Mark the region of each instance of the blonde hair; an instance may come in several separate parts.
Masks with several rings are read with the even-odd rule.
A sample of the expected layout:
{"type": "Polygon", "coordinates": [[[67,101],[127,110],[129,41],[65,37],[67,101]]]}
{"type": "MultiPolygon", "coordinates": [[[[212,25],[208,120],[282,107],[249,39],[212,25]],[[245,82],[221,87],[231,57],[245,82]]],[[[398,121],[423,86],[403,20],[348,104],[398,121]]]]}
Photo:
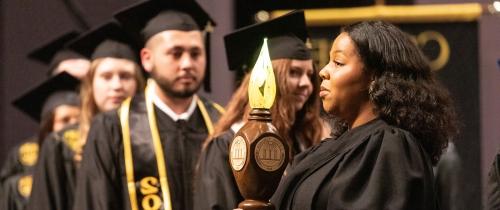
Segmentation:
{"type": "MultiPolygon", "coordinates": [[[[316,69],[311,79],[313,90],[310,96],[302,108],[298,111],[293,105],[289,88],[287,84],[288,74],[290,70],[292,59],[277,59],[272,61],[275,77],[277,80],[277,90],[275,102],[271,109],[272,117],[272,123],[277,129],[280,135],[287,141],[290,146],[294,145],[294,140],[305,147],[309,147],[319,142],[322,134],[322,125],[320,119],[320,106],[318,93],[319,91],[319,81],[316,69]],[[308,129],[303,129],[307,126],[308,129]]],[[[214,134],[207,139],[205,145],[215,137],[220,135],[231,127],[231,125],[241,120],[246,120],[250,111],[248,100],[248,85],[251,74],[246,74],[243,79],[239,87],[232,96],[226,108],[226,112],[219,120],[214,129],[214,134]]],[[[296,154],[298,151],[294,151],[296,154]]]]}
{"type": "MultiPolygon", "coordinates": [[[[83,78],[81,87],[80,88],[80,95],[82,103],[80,119],[79,131],[80,135],[80,140],[82,147],[85,143],[90,126],[92,120],[95,115],[99,113],[99,110],[94,98],[93,84],[96,71],[97,68],[105,58],[99,58],[91,61],[90,69],[87,75],[83,78]]],[[[137,84],[136,92],[143,91],[145,82],[142,74],[140,66],[134,62],[134,72],[135,80],[137,84]]]]}

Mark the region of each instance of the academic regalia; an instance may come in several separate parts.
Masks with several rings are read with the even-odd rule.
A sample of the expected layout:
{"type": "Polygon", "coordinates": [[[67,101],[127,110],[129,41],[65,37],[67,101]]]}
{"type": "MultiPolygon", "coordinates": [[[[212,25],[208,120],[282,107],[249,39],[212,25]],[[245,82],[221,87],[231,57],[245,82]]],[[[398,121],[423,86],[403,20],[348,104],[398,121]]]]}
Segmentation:
{"type": "MultiPolygon", "coordinates": [[[[255,56],[258,52],[264,38],[267,37],[271,60],[283,58],[288,59],[307,60],[311,59],[310,51],[305,44],[307,37],[307,33],[303,11],[295,11],[270,21],[242,28],[224,37],[228,65],[231,70],[246,71],[255,61],[255,56]]],[[[195,188],[195,210],[218,209],[232,209],[237,208],[238,204],[244,200],[238,188],[229,163],[229,148],[235,134],[232,130],[228,130],[208,143],[201,155],[195,188]]],[[[302,147],[299,140],[293,138],[291,151],[294,155],[300,152],[302,147]]]]}
{"type": "Polygon", "coordinates": [[[3,186],[3,183],[10,177],[17,174],[25,173],[31,171],[36,163],[38,156],[39,150],[37,141],[36,137],[32,137],[25,140],[19,145],[12,148],[9,152],[2,168],[0,171],[0,186],[3,186]]]}
{"type": "Polygon", "coordinates": [[[76,174],[76,166],[74,157],[79,148],[79,134],[78,125],[71,125],[58,132],[52,133],[45,139],[41,148],[40,155],[33,177],[33,187],[29,203],[26,209],[43,210],[71,209],[73,202],[76,174]]]}
{"type": "Polygon", "coordinates": [[[462,171],[460,158],[458,155],[455,145],[451,141],[447,148],[442,155],[434,170],[435,177],[436,181],[436,188],[437,196],[440,206],[439,204],[441,210],[459,210],[463,209],[464,203],[463,204],[464,199],[462,197],[463,194],[461,189],[463,189],[462,183],[464,183],[461,178],[462,171]]]}
{"type": "Polygon", "coordinates": [[[76,90],[80,83],[80,81],[66,72],[63,72],[51,77],[27,92],[17,99],[12,102],[14,106],[28,115],[35,121],[40,122],[51,114],[55,108],[61,105],[69,105],[79,107],[80,103],[79,97],[76,90]]]}
{"type": "Polygon", "coordinates": [[[209,15],[197,2],[191,0],[187,1],[169,0],[165,1],[161,0],[149,0],[139,2],[123,9],[114,14],[115,19],[117,19],[125,29],[135,40],[144,45],[154,36],[159,33],[170,30],[189,31],[198,31],[202,32],[204,37],[206,62],[204,81],[203,82],[205,91],[211,92],[210,81],[210,35],[216,25],[215,21],[209,15]]]}
{"type": "MultiPolygon", "coordinates": [[[[74,125],[51,135],[46,139],[42,147],[40,162],[35,173],[32,197],[29,203],[28,209],[34,209],[60,210],[71,209],[73,205],[76,183],[77,164],[75,161],[75,156],[79,148],[80,135],[78,125],[74,125]]],[[[125,35],[124,32],[116,22],[109,21],[88,31],[68,44],[67,49],[70,49],[89,59],[95,59],[108,57],[126,59],[137,62],[138,58],[136,49],[131,42],[130,38],[125,35]]]]}
{"type": "MultiPolygon", "coordinates": [[[[74,91],[80,81],[65,72],[59,74],[48,79],[13,101],[14,106],[28,115],[34,120],[38,122],[48,119],[53,110],[62,105],[69,105],[79,107],[79,96],[74,91]]],[[[36,167],[35,163],[40,159],[39,144],[38,140],[34,137],[17,147],[15,147],[8,157],[7,162],[1,173],[2,182],[8,180],[3,190],[4,194],[4,199],[3,203],[10,206],[10,208],[24,209],[30,198],[32,186],[32,176],[36,167]],[[16,187],[18,182],[23,184],[23,188],[16,187]],[[25,181],[24,177],[29,177],[29,182],[25,181]],[[24,189],[24,193],[19,191],[24,189]]]]}
{"type": "Polygon", "coordinates": [[[424,209],[428,210],[437,209],[433,178],[432,165],[429,157],[420,143],[411,133],[390,125],[380,119],[376,119],[348,131],[336,139],[328,139],[296,156],[287,170],[271,200],[278,210],[285,209],[354,209],[358,210],[369,209],[373,210],[380,209],[424,209]]]}
{"type": "Polygon", "coordinates": [[[306,60],[312,59],[310,49],[306,44],[308,37],[308,33],[305,21],[304,11],[294,11],[272,20],[257,24],[244,27],[224,36],[224,40],[228,66],[230,70],[242,71],[246,71],[255,64],[261,48],[264,38],[268,38],[269,53],[271,60],[283,58],[287,59],[306,60]]]}
{"type": "MultiPolygon", "coordinates": [[[[235,133],[233,130],[229,130],[211,140],[206,146],[201,153],[198,168],[196,174],[195,183],[194,209],[199,210],[203,210],[210,209],[215,210],[232,209],[237,208],[238,204],[244,200],[238,188],[229,163],[229,148],[235,133]]],[[[301,151],[298,141],[294,141],[293,148],[294,154],[299,153],[296,151],[301,151]]]]}
{"type": "MultiPolygon", "coordinates": [[[[84,209],[131,209],[129,190],[127,186],[127,176],[125,163],[124,144],[122,128],[117,110],[97,115],[91,126],[84,151],[82,164],[78,176],[74,210],[84,209]]],[[[208,131],[199,105],[187,121],[181,120],[175,121],[154,105],[154,111],[165,161],[172,208],[176,210],[187,209],[192,209],[192,194],[194,170],[198,159],[202,144],[207,136],[208,131]]],[[[133,167],[137,197],[139,209],[144,201],[143,189],[160,189],[158,185],[146,181],[148,177],[158,178],[158,172],[154,147],[151,139],[147,138],[149,130],[148,121],[145,116],[146,112],[144,95],[140,94],[134,97],[131,102],[130,115],[130,123],[131,145],[133,161],[133,167]]],[[[216,122],[220,114],[212,102],[200,98],[212,122],[216,122]]],[[[154,198],[162,193],[156,191],[152,194],[154,198]]]]}
{"type": "Polygon", "coordinates": [[[25,209],[25,207],[29,199],[31,190],[32,180],[32,174],[28,172],[24,173],[19,173],[9,177],[5,181],[2,190],[2,196],[0,199],[0,209],[11,210],[21,210],[25,209]]]}
{"type": "Polygon", "coordinates": [[[24,188],[18,188],[18,182],[21,176],[27,176],[31,177],[39,154],[39,146],[36,138],[32,137],[25,140],[19,145],[12,148],[9,152],[0,173],[0,209],[19,210],[23,209],[27,202],[29,196],[29,192],[31,188],[31,183],[22,182],[24,188]],[[20,189],[29,189],[27,194],[25,190],[22,194],[20,189]]]}
{"type": "Polygon", "coordinates": [[[49,40],[42,43],[45,43],[37,47],[31,52],[28,54],[28,58],[39,62],[48,66],[47,76],[50,76],[54,74],[56,69],[61,62],[66,60],[73,59],[82,59],[83,56],[65,47],[67,44],[79,36],[79,31],[70,30],[60,34],[49,40]]]}
{"type": "Polygon", "coordinates": [[[496,210],[500,209],[500,153],[497,153],[488,175],[487,186],[487,204],[486,209],[491,210],[496,210]]]}
{"type": "MultiPolygon", "coordinates": [[[[119,109],[120,115],[114,111],[97,116],[91,126],[84,151],[82,165],[78,175],[76,198],[74,209],[131,209],[133,205],[141,209],[148,204],[157,207],[164,207],[170,203],[173,209],[192,209],[193,172],[204,140],[219,116],[218,106],[204,99],[193,97],[197,105],[187,121],[181,120],[175,121],[157,106],[150,103],[147,90],[146,96],[142,95],[135,96],[132,100],[126,100],[119,109]]],[[[193,31],[202,31],[209,26],[213,26],[214,22],[202,8],[194,1],[159,1],[154,0],[140,2],[118,12],[115,17],[132,36],[145,43],[152,37],[158,33],[170,30],[193,31]]]]}
{"type": "Polygon", "coordinates": [[[235,133],[231,130],[229,130],[219,136],[211,140],[203,150],[200,158],[195,187],[194,208],[198,210],[215,209],[223,210],[236,208],[239,202],[243,201],[243,198],[239,191],[229,163],[229,146],[233,139],[235,133]]]}
{"type": "Polygon", "coordinates": [[[139,63],[139,54],[138,56],[139,49],[136,41],[125,32],[120,24],[115,21],[108,21],[93,28],[67,44],[67,48],[74,51],[88,59],[93,60],[110,57],[112,58],[125,59],[138,63],[139,63]]]}

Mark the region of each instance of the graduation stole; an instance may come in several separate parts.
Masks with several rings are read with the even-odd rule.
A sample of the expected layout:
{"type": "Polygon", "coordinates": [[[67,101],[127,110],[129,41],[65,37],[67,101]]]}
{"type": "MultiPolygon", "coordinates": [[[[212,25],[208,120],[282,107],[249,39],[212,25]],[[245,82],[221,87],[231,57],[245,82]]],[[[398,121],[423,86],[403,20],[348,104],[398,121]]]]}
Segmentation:
{"type": "MultiPolygon", "coordinates": [[[[162,199],[163,201],[163,209],[168,210],[172,210],[167,174],[167,168],[165,162],[165,158],[157,124],[152,97],[154,89],[149,80],[145,92],[145,99],[147,115],[150,130],[151,138],[153,142],[154,152],[159,177],[159,181],[155,176],[146,176],[140,180],[140,191],[144,196],[141,202],[141,209],[153,210],[162,208],[162,199]],[[161,199],[158,193],[159,189],[161,192],[161,199]],[[157,188],[158,182],[160,183],[160,189],[157,188]]],[[[119,111],[120,120],[122,131],[123,142],[124,150],[125,166],[127,181],[127,185],[131,207],[132,210],[139,210],[134,173],[134,167],[132,153],[132,145],[131,140],[129,118],[130,112],[131,98],[127,98],[123,103],[119,111]]],[[[198,107],[202,115],[209,134],[213,134],[213,124],[211,119],[203,102],[197,96],[195,99],[198,107]]],[[[219,112],[223,112],[223,109],[215,103],[214,106],[219,112]]]]}
{"type": "Polygon", "coordinates": [[[36,139],[32,139],[27,142],[21,145],[18,150],[18,154],[19,162],[21,163],[23,170],[25,174],[20,176],[17,181],[17,190],[20,195],[27,199],[28,199],[31,193],[32,189],[32,185],[33,181],[32,176],[34,169],[36,163],[39,155],[39,145],[36,141],[36,139]]]}

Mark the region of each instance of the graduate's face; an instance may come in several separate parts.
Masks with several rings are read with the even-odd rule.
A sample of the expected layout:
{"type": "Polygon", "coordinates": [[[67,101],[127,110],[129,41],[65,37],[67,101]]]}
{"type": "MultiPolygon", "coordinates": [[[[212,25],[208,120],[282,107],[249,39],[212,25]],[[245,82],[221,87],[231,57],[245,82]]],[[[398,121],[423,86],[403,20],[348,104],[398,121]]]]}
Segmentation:
{"type": "Polygon", "coordinates": [[[145,47],[141,52],[141,58],[144,69],[149,72],[164,94],[171,97],[180,98],[189,98],[198,90],[202,83],[205,74],[206,58],[204,44],[201,31],[189,31],[169,30],[158,33],[148,40],[145,47]]]}
{"type": "Polygon", "coordinates": [[[56,132],[69,125],[77,123],[80,115],[80,108],[76,106],[66,105],[60,105],[54,109],[54,115],[53,126],[52,131],[56,132]]]}
{"type": "Polygon", "coordinates": [[[346,120],[352,120],[359,111],[361,106],[368,101],[368,87],[370,80],[370,76],[364,72],[364,65],[351,38],[346,33],[342,33],[335,39],[330,52],[330,62],[321,70],[319,74],[322,79],[320,94],[323,103],[323,107],[326,112],[336,115],[346,120]]]}
{"type": "Polygon", "coordinates": [[[61,72],[65,71],[71,75],[79,79],[83,79],[88,72],[90,68],[90,61],[86,59],[66,59],[68,60],[64,60],[61,62],[59,64],[56,68],[53,73],[53,75],[55,75],[61,72]]]}
{"type": "Polygon", "coordinates": [[[313,67],[313,60],[291,60],[290,70],[287,73],[287,86],[290,91],[290,95],[293,103],[296,110],[301,110],[306,102],[309,98],[313,90],[313,85],[311,79],[314,72],[313,67]]]}
{"type": "Polygon", "coordinates": [[[94,100],[100,112],[107,111],[117,108],[126,98],[135,94],[137,88],[135,63],[127,59],[107,58],[103,58],[96,68],[94,74],[92,87],[94,100]]]}

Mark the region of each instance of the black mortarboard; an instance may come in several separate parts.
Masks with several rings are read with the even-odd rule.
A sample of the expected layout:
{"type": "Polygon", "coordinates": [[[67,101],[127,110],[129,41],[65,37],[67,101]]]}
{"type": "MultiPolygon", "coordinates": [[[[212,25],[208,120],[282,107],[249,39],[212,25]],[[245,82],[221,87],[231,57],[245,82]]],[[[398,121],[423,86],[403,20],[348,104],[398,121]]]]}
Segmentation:
{"type": "Polygon", "coordinates": [[[53,76],[29,91],[20,97],[13,101],[13,105],[28,115],[35,120],[39,122],[56,107],[62,105],[68,105],[79,106],[80,102],[79,96],[76,89],[79,84],[79,80],[66,72],[62,72],[54,76],[53,76]]]}
{"type": "Polygon", "coordinates": [[[99,58],[109,57],[126,59],[134,61],[138,63],[139,59],[138,55],[139,49],[131,37],[123,30],[119,24],[113,21],[111,21],[90,30],[67,45],[67,47],[92,60],[99,58]]]}
{"type": "Polygon", "coordinates": [[[206,72],[204,80],[204,89],[210,93],[210,53],[209,36],[211,31],[216,24],[206,11],[194,0],[148,0],[130,6],[116,13],[114,16],[122,25],[127,31],[143,44],[147,42],[151,37],[160,32],[168,30],[180,30],[184,31],[199,30],[205,32],[205,41],[207,60],[206,72]]]}
{"type": "Polygon", "coordinates": [[[73,51],[66,48],[65,47],[66,44],[77,37],[78,37],[79,33],[75,31],[69,31],[60,35],[56,38],[49,41],[45,42],[45,44],[40,46],[28,54],[28,58],[41,62],[49,66],[49,70],[48,75],[51,75],[54,70],[59,64],[62,61],[69,59],[74,59],[83,58],[83,56],[73,51]]]}
{"type": "Polygon", "coordinates": [[[154,35],[160,32],[168,30],[180,30],[185,31],[198,30],[202,31],[206,29],[207,25],[215,26],[215,23],[204,9],[197,3],[193,0],[148,0],[135,4],[120,11],[113,16],[122,24],[125,29],[145,42],[154,35]]]}
{"type": "Polygon", "coordinates": [[[260,51],[264,38],[268,37],[268,45],[271,59],[288,58],[293,59],[304,60],[311,59],[311,53],[305,43],[308,37],[304,14],[304,11],[294,11],[272,20],[244,27],[224,37],[226,53],[228,64],[230,70],[246,70],[254,64],[260,51]]]}

